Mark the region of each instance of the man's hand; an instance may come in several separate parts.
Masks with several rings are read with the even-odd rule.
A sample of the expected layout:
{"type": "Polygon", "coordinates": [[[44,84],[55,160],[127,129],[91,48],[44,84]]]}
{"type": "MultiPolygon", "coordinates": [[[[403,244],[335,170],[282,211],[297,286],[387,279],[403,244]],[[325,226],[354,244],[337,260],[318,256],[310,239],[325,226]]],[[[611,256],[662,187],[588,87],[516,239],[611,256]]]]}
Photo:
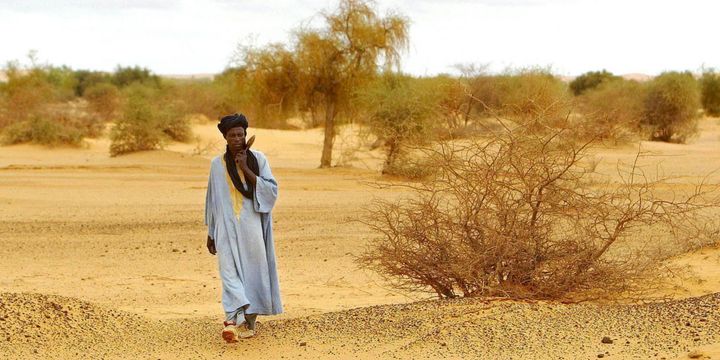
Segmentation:
{"type": "Polygon", "coordinates": [[[238,168],[243,169],[247,166],[247,150],[241,150],[243,151],[238,151],[235,156],[235,162],[238,168]]]}
{"type": "Polygon", "coordinates": [[[210,254],[215,255],[216,255],[216,250],[214,241],[208,234],[207,241],[207,247],[210,254]]]}

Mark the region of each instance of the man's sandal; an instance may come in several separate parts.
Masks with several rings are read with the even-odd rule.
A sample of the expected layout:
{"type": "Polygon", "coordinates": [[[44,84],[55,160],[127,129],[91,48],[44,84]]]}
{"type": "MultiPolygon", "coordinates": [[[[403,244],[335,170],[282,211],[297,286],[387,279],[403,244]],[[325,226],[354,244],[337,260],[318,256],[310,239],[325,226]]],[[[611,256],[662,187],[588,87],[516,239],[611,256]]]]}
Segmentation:
{"type": "MultiPolygon", "coordinates": [[[[240,338],[245,339],[254,337],[256,334],[256,329],[250,329],[248,326],[247,322],[242,322],[237,328],[238,331],[239,329],[238,335],[240,338]]],[[[256,326],[257,328],[257,324],[256,322],[256,326]]]]}
{"type": "Polygon", "coordinates": [[[224,327],[222,331],[222,337],[227,343],[231,343],[238,342],[239,336],[238,326],[233,322],[226,321],[223,323],[224,327]]]}

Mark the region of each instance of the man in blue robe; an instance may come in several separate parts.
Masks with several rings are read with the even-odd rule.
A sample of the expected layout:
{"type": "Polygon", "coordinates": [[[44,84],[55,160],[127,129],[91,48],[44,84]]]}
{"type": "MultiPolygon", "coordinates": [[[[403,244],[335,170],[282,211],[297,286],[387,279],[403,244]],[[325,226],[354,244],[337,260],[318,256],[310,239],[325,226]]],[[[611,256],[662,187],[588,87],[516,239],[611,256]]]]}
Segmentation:
{"type": "Polygon", "coordinates": [[[267,315],[280,314],[282,310],[274,247],[271,211],[278,197],[278,185],[271,172],[269,164],[263,153],[250,148],[253,139],[246,142],[247,118],[241,114],[233,114],[222,118],[218,126],[227,143],[225,154],[213,158],[211,164],[206,199],[206,210],[205,223],[208,227],[207,247],[210,253],[218,256],[220,277],[222,281],[222,304],[226,315],[222,337],[228,342],[236,342],[240,338],[255,336],[257,315],[267,315]]]}

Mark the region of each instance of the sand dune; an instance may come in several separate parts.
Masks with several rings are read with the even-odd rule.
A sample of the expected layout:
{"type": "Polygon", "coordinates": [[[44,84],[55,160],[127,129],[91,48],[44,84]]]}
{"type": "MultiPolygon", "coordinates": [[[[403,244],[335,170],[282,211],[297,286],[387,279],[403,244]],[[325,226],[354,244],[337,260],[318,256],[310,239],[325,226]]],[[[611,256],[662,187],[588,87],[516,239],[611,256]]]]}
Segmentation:
{"type": "MultiPolygon", "coordinates": [[[[289,131],[255,129],[257,148],[267,154],[280,185],[280,198],[275,210],[279,271],[286,313],[263,321],[263,334],[258,338],[228,347],[218,336],[221,311],[216,259],[207,254],[202,216],[209,159],[221,151],[221,140],[213,124],[195,125],[196,142],[169,145],[166,149],[110,158],[107,138],[89,140],[85,148],[46,148],[28,145],[0,146],[0,338],[0,358],[87,358],[208,358],[228,355],[249,358],[466,358],[594,358],[608,351],[610,358],[676,358],[697,349],[708,357],[718,348],[718,294],[700,297],[720,291],[720,248],[706,248],[671,260],[688,268],[687,274],[661,293],[680,301],[657,305],[621,306],[538,304],[468,300],[413,303],[431,295],[400,293],[389,288],[376,275],[355,268],[353,259],[369,241],[367,228],[350,220],[373,198],[402,196],[401,190],[369,188],[365,183],[379,179],[380,153],[367,151],[359,140],[348,137],[338,143],[338,152],[349,167],[317,169],[321,147],[320,130],[289,131]],[[602,336],[610,336],[614,344],[601,344],[602,336]],[[343,150],[362,148],[358,154],[343,150]]],[[[643,143],[643,147],[658,155],[647,162],[663,160],[668,174],[699,177],[720,166],[720,127],[716,118],[702,122],[702,135],[690,145],[643,143]]],[[[631,160],[636,150],[634,146],[597,150],[598,170],[611,175],[617,160],[631,160]]],[[[684,187],[688,179],[679,179],[670,186],[684,187]]],[[[717,173],[709,179],[712,184],[720,183],[717,173]]]]}

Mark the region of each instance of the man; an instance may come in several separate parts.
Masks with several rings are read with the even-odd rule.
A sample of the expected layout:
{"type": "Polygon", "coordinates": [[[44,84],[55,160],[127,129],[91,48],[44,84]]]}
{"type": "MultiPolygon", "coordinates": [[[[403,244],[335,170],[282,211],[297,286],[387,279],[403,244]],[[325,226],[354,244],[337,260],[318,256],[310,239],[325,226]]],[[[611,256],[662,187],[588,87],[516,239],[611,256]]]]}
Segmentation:
{"type": "Polygon", "coordinates": [[[226,315],[222,337],[226,342],[236,342],[240,339],[255,336],[257,315],[268,315],[281,313],[282,309],[276,265],[271,212],[278,195],[278,186],[272,174],[267,160],[263,153],[250,149],[254,137],[246,143],[247,118],[240,113],[222,117],[218,126],[227,143],[225,153],[214,158],[211,163],[206,199],[206,210],[205,223],[208,227],[207,248],[212,255],[218,254],[220,276],[222,281],[222,303],[226,315]]]}

